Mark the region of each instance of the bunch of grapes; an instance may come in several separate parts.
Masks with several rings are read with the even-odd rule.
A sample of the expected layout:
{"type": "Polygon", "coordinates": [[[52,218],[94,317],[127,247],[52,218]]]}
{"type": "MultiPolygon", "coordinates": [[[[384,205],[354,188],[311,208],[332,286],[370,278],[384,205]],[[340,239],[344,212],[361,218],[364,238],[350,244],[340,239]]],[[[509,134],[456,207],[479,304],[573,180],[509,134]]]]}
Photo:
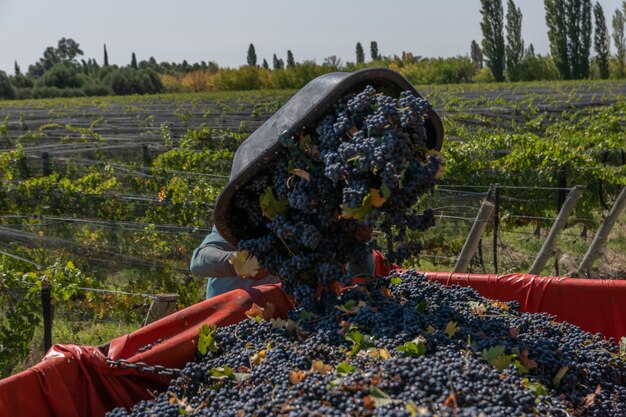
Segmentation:
{"type": "Polygon", "coordinates": [[[377,91],[369,85],[359,92],[347,94],[313,125],[289,137],[279,138],[284,148],[269,166],[240,189],[233,198],[230,222],[239,241],[239,250],[245,250],[254,255],[265,270],[281,277],[285,291],[295,296],[297,302],[314,309],[318,286],[329,286],[336,282],[349,284],[351,277],[349,265],[371,264],[372,231],[375,226],[387,233],[387,257],[392,262],[399,262],[419,252],[419,246],[406,243],[407,231],[423,231],[434,224],[433,211],[417,213],[412,210],[421,195],[432,190],[437,182],[441,161],[438,153],[427,149],[427,130],[425,126],[430,106],[426,100],[407,91],[394,98],[377,91]]]}
{"type": "Polygon", "coordinates": [[[434,417],[491,416],[583,416],[606,417],[626,415],[626,365],[615,344],[566,323],[556,323],[550,315],[521,313],[516,310],[516,303],[502,303],[482,297],[474,289],[461,287],[447,288],[411,271],[369,281],[345,292],[335,304],[316,315],[299,308],[291,312],[288,320],[263,320],[257,317],[227,327],[215,329],[212,336],[215,348],[197,361],[188,363],[179,377],[172,380],[168,390],[149,401],[142,401],[130,411],[120,408],[109,413],[108,417],[188,416],[241,417],[351,416],[434,417]]]}

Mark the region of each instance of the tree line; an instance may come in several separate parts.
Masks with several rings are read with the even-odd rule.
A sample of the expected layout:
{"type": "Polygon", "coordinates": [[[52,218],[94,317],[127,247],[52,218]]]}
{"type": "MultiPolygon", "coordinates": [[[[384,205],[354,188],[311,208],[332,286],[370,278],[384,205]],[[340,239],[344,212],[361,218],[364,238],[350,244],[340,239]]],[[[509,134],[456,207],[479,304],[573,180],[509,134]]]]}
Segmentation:
{"type": "Polygon", "coordinates": [[[483,39],[479,42],[472,40],[469,55],[446,58],[430,58],[403,51],[400,55],[382,55],[376,41],[371,41],[368,60],[362,43],[356,42],[354,60],[344,63],[335,55],[327,56],[320,65],[311,60],[297,62],[292,51],[287,51],[285,60],[274,53],[269,63],[267,57],[259,61],[253,43],[248,46],[245,65],[238,68],[221,67],[214,61],[192,63],[159,62],[153,57],[139,61],[133,51],[128,66],[109,65],[107,48],[104,44],[102,65],[92,58],[86,60],[81,58],[84,54],[77,42],[69,38],[61,38],[55,47],[47,47],[40,59],[23,72],[16,61],[13,76],[0,71],[0,99],[20,99],[54,97],[148,94],[164,92],[192,92],[213,90],[282,89],[300,88],[315,77],[331,71],[351,71],[370,66],[382,66],[391,68],[401,73],[413,84],[552,80],[625,78],[626,43],[625,28],[626,2],[612,14],[610,35],[604,12],[599,2],[592,6],[591,0],[544,0],[545,15],[551,52],[546,55],[536,54],[532,44],[526,46],[522,36],[522,13],[512,0],[507,0],[506,14],[501,0],[481,0],[481,28],[483,39]],[[609,49],[612,39],[616,52],[613,56],[609,49]],[[591,56],[592,47],[596,55],[591,56]]]}
{"type": "Polygon", "coordinates": [[[481,15],[482,47],[474,40],[471,45],[471,58],[478,66],[483,67],[483,54],[494,81],[510,81],[529,80],[546,77],[550,71],[557,73],[559,79],[565,80],[595,78],[604,79],[613,78],[623,78],[625,74],[626,41],[624,33],[626,6],[626,0],[622,4],[622,10],[616,9],[612,17],[612,35],[610,36],[604,11],[599,2],[594,4],[589,0],[544,0],[545,15],[551,54],[546,58],[535,54],[532,44],[525,50],[522,34],[522,13],[512,0],[507,0],[507,12],[504,16],[502,0],[481,0],[481,15]],[[613,57],[610,52],[611,37],[617,53],[613,57]],[[596,56],[591,57],[592,45],[596,56]],[[536,65],[543,60],[545,65],[536,65]]]}

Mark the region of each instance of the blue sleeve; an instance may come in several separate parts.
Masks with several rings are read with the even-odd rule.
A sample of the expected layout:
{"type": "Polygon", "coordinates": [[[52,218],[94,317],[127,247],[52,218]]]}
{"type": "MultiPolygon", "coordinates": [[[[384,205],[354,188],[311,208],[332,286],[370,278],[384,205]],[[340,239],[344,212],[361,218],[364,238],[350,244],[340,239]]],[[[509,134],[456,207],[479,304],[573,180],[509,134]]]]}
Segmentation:
{"type": "Polygon", "coordinates": [[[233,266],[228,261],[235,248],[223,239],[215,229],[205,238],[201,245],[194,250],[191,258],[190,267],[191,272],[200,276],[217,278],[232,277],[237,276],[233,266]]]}

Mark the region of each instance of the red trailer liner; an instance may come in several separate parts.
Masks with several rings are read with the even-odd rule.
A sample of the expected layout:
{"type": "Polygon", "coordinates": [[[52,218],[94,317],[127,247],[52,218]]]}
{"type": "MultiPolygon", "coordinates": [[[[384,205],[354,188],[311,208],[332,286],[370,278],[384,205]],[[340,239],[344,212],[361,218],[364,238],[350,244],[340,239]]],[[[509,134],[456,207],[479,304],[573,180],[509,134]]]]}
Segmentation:
{"type": "MultiPolygon", "coordinates": [[[[150,398],[150,390],[164,390],[167,386],[168,378],[107,365],[106,355],[94,346],[55,345],[41,363],[25,371],[0,381],[0,416],[61,416],[65,417],[92,416],[103,416],[107,411],[119,406],[130,407],[140,400],[150,398]]],[[[626,281],[617,281],[535,276],[522,274],[496,275],[427,273],[428,278],[446,285],[472,286],[483,296],[504,301],[518,301],[522,311],[553,314],[557,320],[573,323],[588,331],[617,339],[626,335],[626,281]]],[[[289,300],[277,285],[267,285],[246,291],[237,290],[187,308],[128,335],[112,340],[108,350],[108,357],[112,359],[127,359],[132,362],[140,361],[148,364],[179,368],[194,358],[197,347],[198,329],[204,322],[223,326],[242,320],[253,303],[263,306],[270,302],[274,304],[278,315],[285,316],[291,305],[289,300]],[[149,344],[155,345],[150,349],[138,354],[139,349],[149,344]]],[[[377,264],[377,274],[387,275],[388,270],[379,257],[377,264]]]]}

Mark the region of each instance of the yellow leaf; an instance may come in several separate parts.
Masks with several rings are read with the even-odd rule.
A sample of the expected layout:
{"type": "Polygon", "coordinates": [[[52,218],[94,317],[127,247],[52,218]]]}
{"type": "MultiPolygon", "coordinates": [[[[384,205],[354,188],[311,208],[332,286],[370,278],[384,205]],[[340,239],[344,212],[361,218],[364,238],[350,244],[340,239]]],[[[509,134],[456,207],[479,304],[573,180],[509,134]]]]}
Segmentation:
{"type": "Polygon", "coordinates": [[[305,170],[297,168],[294,168],[292,171],[293,174],[307,181],[310,181],[310,176],[309,172],[305,171],[305,170]]]}
{"type": "Polygon", "coordinates": [[[385,203],[386,199],[382,195],[380,190],[372,188],[371,190],[370,188],[371,200],[371,205],[376,208],[380,207],[385,203]]]}
{"type": "Polygon", "coordinates": [[[323,375],[325,375],[329,373],[332,373],[333,369],[333,367],[332,366],[328,364],[324,364],[322,361],[318,360],[313,360],[312,363],[311,368],[311,372],[317,372],[323,375]]]}
{"type": "Polygon", "coordinates": [[[253,319],[257,318],[269,321],[273,317],[275,308],[273,303],[267,303],[265,308],[261,307],[254,302],[251,308],[244,313],[249,318],[253,319]]]}
{"type": "Polygon", "coordinates": [[[289,379],[290,383],[294,385],[297,384],[303,380],[306,376],[306,372],[299,370],[291,370],[290,372],[289,379]]]}
{"type": "Polygon", "coordinates": [[[265,359],[267,352],[266,348],[254,354],[250,359],[252,364],[257,366],[265,359]]]}
{"type": "Polygon", "coordinates": [[[255,257],[250,255],[248,251],[237,251],[236,253],[231,255],[229,259],[229,263],[233,265],[238,276],[244,277],[244,278],[256,276],[260,267],[258,261],[255,257]]]}
{"type": "Polygon", "coordinates": [[[453,321],[449,321],[446,326],[446,328],[445,333],[451,338],[455,335],[459,328],[457,322],[453,321]]]}

